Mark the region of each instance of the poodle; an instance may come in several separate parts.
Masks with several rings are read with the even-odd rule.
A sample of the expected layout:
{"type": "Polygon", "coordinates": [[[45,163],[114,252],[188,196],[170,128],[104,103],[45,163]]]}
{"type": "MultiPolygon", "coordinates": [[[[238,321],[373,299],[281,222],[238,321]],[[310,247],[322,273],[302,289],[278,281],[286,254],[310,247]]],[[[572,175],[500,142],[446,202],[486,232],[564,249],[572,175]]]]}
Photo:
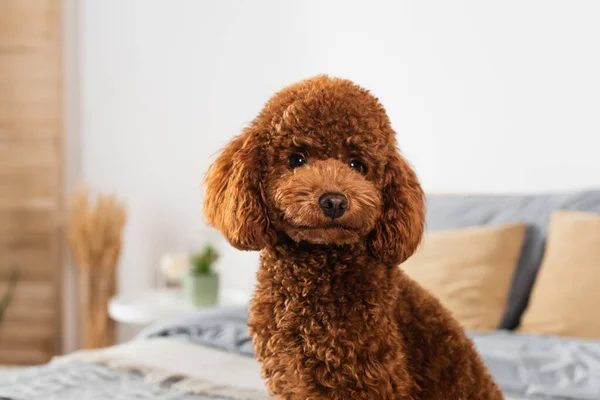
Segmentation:
{"type": "Polygon", "coordinates": [[[249,325],[255,351],[270,393],[276,398],[293,400],[354,399],[501,400],[503,396],[459,324],[435,298],[397,267],[414,252],[420,242],[424,227],[424,195],[415,173],[396,149],[395,133],[383,107],[371,93],[347,80],[318,76],[287,87],[270,99],[254,121],[222,151],[205,176],[206,191],[203,210],[208,223],[220,230],[233,247],[243,250],[262,250],[255,295],[251,303],[249,325]]]}

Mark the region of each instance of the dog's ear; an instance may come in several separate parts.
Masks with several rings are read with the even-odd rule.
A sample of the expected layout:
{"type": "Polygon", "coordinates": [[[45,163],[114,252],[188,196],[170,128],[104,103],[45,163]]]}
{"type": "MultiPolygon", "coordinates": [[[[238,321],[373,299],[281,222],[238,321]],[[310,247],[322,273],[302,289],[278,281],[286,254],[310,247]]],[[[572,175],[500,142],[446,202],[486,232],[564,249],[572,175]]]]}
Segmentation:
{"type": "Polygon", "coordinates": [[[270,225],[267,213],[261,178],[261,172],[262,166],[259,143],[260,135],[256,127],[250,127],[228,144],[209,169],[205,178],[204,183],[206,188],[203,206],[203,211],[208,223],[218,229],[233,247],[242,250],[260,250],[268,244],[273,243],[275,234],[270,225]]]}
{"type": "Polygon", "coordinates": [[[373,256],[379,260],[389,265],[398,265],[404,261],[413,254],[420,242],[423,234],[425,215],[425,205],[423,192],[415,173],[406,161],[394,150],[391,154],[384,173],[382,188],[382,211],[381,216],[374,230],[370,235],[368,243],[369,249],[373,256]]]}

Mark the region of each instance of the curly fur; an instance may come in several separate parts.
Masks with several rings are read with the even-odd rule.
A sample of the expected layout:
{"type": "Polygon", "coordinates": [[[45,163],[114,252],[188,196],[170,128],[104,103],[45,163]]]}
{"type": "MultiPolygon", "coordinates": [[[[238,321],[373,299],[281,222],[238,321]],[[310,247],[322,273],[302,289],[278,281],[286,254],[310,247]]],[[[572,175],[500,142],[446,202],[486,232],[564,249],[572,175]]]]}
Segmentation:
{"type": "Polygon", "coordinates": [[[257,289],[252,303],[249,324],[256,353],[270,392],[278,399],[301,400],[311,399],[498,400],[503,397],[461,327],[436,299],[409,278],[397,266],[414,252],[422,237],[424,221],[424,202],[422,189],[413,170],[396,149],[395,134],[383,107],[369,92],[346,80],[319,76],[293,85],[276,94],[244,132],[229,144],[210,168],[205,180],[206,190],[204,209],[208,222],[220,230],[234,247],[244,250],[262,250],[257,289]],[[348,199],[347,211],[339,218],[331,219],[320,210],[317,199],[326,192],[343,193],[348,199]],[[303,154],[307,165],[292,169],[287,158],[296,153],[303,154]],[[351,169],[348,162],[358,159],[367,165],[366,171],[351,169]]]}

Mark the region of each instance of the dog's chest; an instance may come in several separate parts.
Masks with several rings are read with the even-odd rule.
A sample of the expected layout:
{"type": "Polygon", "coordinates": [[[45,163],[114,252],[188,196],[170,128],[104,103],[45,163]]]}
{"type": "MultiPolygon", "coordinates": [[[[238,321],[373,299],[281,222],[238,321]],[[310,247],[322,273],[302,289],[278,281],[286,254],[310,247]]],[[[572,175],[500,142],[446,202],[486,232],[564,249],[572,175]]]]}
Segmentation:
{"type": "Polygon", "coordinates": [[[250,326],[258,359],[263,363],[263,369],[266,376],[279,376],[278,382],[291,386],[308,384],[315,385],[315,391],[324,390],[322,385],[339,388],[367,387],[374,383],[368,381],[374,370],[379,372],[378,379],[383,379],[396,368],[391,365],[401,366],[400,353],[396,350],[402,345],[389,299],[390,293],[389,276],[378,270],[369,271],[361,265],[340,264],[303,268],[297,264],[292,265],[279,261],[262,268],[259,273],[259,282],[251,310],[250,326]],[[381,370],[382,365],[389,365],[385,370],[381,370]]]}
{"type": "Polygon", "coordinates": [[[274,332],[302,344],[304,349],[308,351],[319,346],[342,348],[352,343],[368,340],[373,337],[381,330],[381,325],[390,323],[392,311],[387,307],[390,287],[389,282],[390,278],[383,269],[370,268],[361,263],[343,262],[322,257],[315,257],[311,263],[303,264],[288,260],[265,260],[270,263],[259,272],[259,282],[254,304],[262,304],[262,312],[271,315],[273,320],[268,322],[274,332]]]}
{"type": "Polygon", "coordinates": [[[395,299],[394,272],[383,266],[370,264],[362,257],[347,257],[316,255],[300,260],[264,256],[258,275],[258,285],[254,303],[261,303],[271,310],[279,328],[293,329],[303,332],[315,330],[321,335],[323,331],[335,333],[336,338],[342,336],[343,330],[352,327],[354,332],[366,331],[384,317],[392,313],[390,299],[395,299]]]}

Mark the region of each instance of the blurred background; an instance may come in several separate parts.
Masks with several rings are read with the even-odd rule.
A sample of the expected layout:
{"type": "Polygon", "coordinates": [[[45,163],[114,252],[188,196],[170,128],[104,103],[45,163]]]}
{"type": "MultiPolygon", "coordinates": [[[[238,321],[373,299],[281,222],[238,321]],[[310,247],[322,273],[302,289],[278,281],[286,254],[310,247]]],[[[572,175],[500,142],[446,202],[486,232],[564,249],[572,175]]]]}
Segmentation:
{"type": "MultiPolygon", "coordinates": [[[[219,302],[243,303],[252,293],[259,254],[238,252],[203,224],[201,180],[216,153],[254,117],[272,93],[295,81],[322,73],[347,78],[371,90],[387,108],[402,151],[413,164],[427,193],[535,193],[597,187],[600,183],[600,23],[600,3],[595,1],[515,0],[496,2],[466,1],[392,1],[160,0],[0,0],[0,228],[4,230],[0,250],[0,295],[9,289],[12,265],[22,265],[13,308],[2,323],[5,362],[41,362],[49,353],[74,350],[81,342],[77,275],[64,237],[71,193],[82,183],[93,193],[111,193],[127,211],[115,291],[122,301],[113,304],[117,319],[145,322],[139,302],[152,309],[157,302],[171,310],[182,305],[161,298],[155,288],[171,285],[163,275],[176,274],[178,255],[194,252],[206,255],[206,243],[218,254],[219,302]],[[32,301],[27,290],[49,309],[31,318],[32,301]],[[41,340],[46,346],[32,351],[29,344],[41,340]]],[[[135,330],[122,325],[115,342],[131,337],[135,330]]]]}

